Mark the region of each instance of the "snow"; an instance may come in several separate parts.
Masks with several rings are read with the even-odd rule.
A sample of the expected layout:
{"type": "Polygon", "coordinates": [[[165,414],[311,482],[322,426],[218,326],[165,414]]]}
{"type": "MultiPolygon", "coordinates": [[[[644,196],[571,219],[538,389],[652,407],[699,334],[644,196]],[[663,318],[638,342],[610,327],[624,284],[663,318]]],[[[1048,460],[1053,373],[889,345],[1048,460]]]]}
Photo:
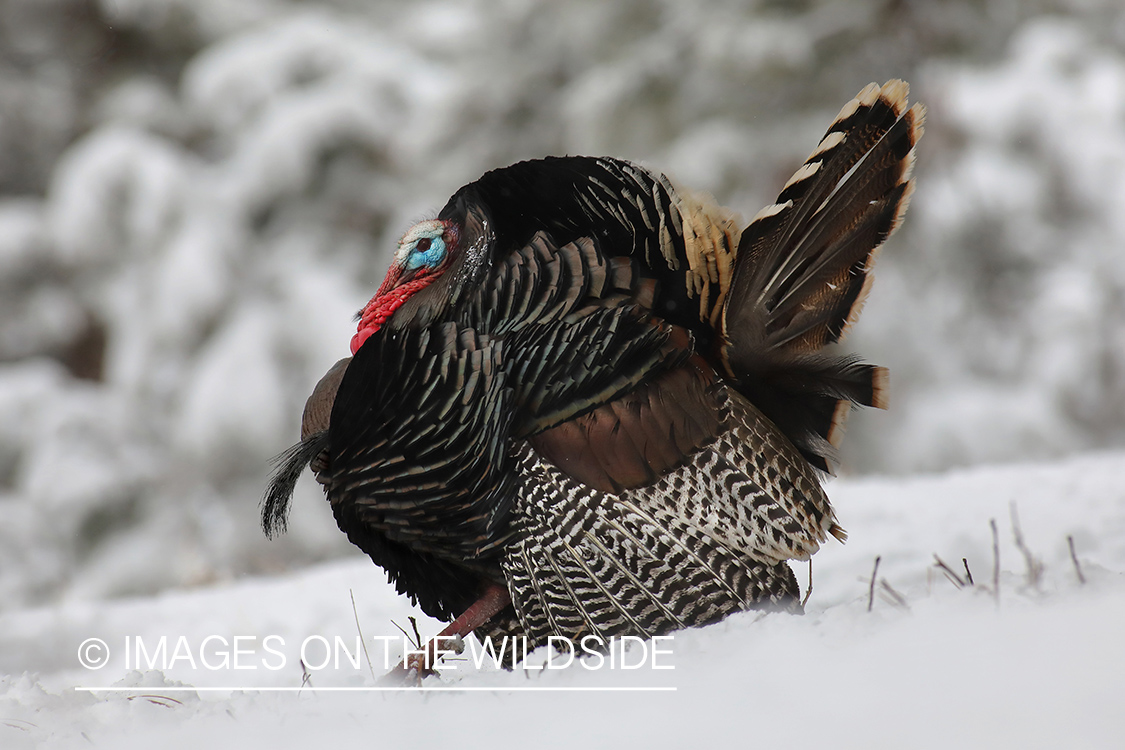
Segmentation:
{"type": "MultiPolygon", "coordinates": [[[[1046,465],[1009,465],[903,479],[874,477],[833,482],[829,492],[850,535],[847,545],[830,544],[814,557],[813,588],[805,616],[739,614],[713,626],[677,632],[656,664],[675,668],[596,669],[578,664],[544,671],[545,651],[532,653],[523,669],[504,671],[463,661],[424,684],[457,692],[328,692],[319,688],[371,688],[383,670],[380,636],[393,636],[389,659],[399,658],[402,626],[415,614],[424,637],[441,626],[413,611],[365,558],[340,561],[281,576],[106,603],[74,601],[0,615],[0,743],[7,747],[170,747],[303,746],[333,742],[482,747],[534,744],[547,748],[626,741],[642,746],[728,744],[740,737],[761,745],[792,742],[794,734],[840,748],[1111,747],[1125,730],[1125,716],[1119,709],[1125,648],[1119,632],[1125,613],[1125,500],[1120,487],[1125,453],[1104,453],[1046,465]],[[163,670],[126,669],[125,638],[141,639],[152,653],[162,635],[178,659],[163,670]],[[367,641],[373,668],[346,660],[317,669],[326,653],[314,638],[341,639],[352,652],[359,631],[367,641]],[[83,670],[77,660],[78,645],[91,636],[103,639],[113,653],[101,670],[83,670]],[[1034,583],[1013,535],[1013,506],[1025,545],[1043,570],[1034,583]],[[934,566],[935,554],[964,578],[964,558],[975,582],[960,588],[934,566]],[[230,653],[241,635],[242,669],[220,668],[223,644],[230,653]],[[869,586],[876,555],[879,577],[906,601],[898,605],[880,584],[869,601],[869,586]],[[998,524],[999,596],[992,586],[994,558],[990,519],[998,524]],[[307,641],[311,680],[304,687],[299,646],[307,641]],[[116,691],[86,693],[74,687],[117,687],[116,691]],[[1069,553],[1070,536],[1085,583],[1069,553]]],[[[635,643],[626,663],[640,662],[635,643]]]]}

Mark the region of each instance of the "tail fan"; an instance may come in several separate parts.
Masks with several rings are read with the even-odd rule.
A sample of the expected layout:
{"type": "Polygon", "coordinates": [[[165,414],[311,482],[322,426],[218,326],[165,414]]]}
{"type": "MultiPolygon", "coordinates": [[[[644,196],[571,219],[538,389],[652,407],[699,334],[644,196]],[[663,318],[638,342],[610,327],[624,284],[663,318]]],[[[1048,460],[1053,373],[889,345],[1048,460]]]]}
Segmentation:
{"type": "Polygon", "coordinates": [[[843,421],[851,404],[886,408],[885,369],[820,353],[825,346],[838,342],[858,316],[871,283],[871,272],[879,248],[900,224],[914,187],[912,172],[916,145],[922,134],[925,111],[920,103],[908,108],[908,84],[894,79],[883,85],[870,84],[844,106],[815,150],[789,180],[775,203],[763,209],[742,233],[734,273],[722,317],[722,356],[729,373],[739,380],[743,392],[782,429],[813,464],[826,472],[842,435],[843,421]]]}

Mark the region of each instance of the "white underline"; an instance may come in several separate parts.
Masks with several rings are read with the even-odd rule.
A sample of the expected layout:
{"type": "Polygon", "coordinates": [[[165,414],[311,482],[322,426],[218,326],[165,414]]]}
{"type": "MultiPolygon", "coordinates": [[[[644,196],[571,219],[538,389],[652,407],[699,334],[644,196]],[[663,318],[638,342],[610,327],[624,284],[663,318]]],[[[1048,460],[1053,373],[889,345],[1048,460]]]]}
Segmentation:
{"type": "Polygon", "coordinates": [[[508,687],[456,686],[427,686],[415,687],[405,686],[383,687],[283,687],[261,686],[221,687],[97,687],[77,686],[73,690],[93,693],[104,692],[135,692],[149,694],[177,692],[230,692],[235,691],[258,692],[677,692],[677,687],[594,687],[512,686],[508,687]]]}

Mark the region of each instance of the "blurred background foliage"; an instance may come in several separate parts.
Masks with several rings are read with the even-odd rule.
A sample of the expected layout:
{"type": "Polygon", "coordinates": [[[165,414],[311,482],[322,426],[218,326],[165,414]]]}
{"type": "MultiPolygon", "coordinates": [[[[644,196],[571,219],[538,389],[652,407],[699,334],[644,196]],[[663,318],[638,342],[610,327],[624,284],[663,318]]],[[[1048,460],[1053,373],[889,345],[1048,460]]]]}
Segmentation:
{"type": "Polygon", "coordinates": [[[867,82],[904,77],[930,109],[912,210],[880,261],[873,295],[847,346],[892,370],[892,409],[854,417],[842,472],[911,473],[985,462],[1044,458],[1125,444],[1125,7],[1117,0],[713,0],[381,2],[377,0],[3,0],[0,4],[0,608],[59,598],[125,595],[290,567],[351,552],[313,481],[301,483],[289,536],[268,544],[257,529],[257,506],[272,456],[296,439],[302,403],[321,373],[348,350],[353,314],[379,284],[396,239],[412,222],[433,215],[456,188],[491,168],[547,154],[607,154],[642,161],[750,216],[771,200],[840,107],[867,82]]]}

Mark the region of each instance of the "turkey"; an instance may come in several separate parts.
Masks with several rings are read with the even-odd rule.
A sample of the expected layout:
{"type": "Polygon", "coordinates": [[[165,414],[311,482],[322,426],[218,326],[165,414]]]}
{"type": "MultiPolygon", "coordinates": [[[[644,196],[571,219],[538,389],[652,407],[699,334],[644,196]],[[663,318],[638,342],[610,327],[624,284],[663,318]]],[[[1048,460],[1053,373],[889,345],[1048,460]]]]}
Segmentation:
{"type": "Polygon", "coordinates": [[[886,370],[828,351],[854,323],[869,287],[876,252],[901,222],[912,192],[914,148],[923,131],[924,107],[908,105],[905,82],[866,86],[843,110],[776,199],[744,226],[734,213],[642,166],[611,158],[544,158],[494,170],[456,192],[435,219],[421,222],[403,235],[383,284],[359,314],[351,355],[329,370],[305,405],[301,442],[282,455],[263,502],[263,525],[268,536],[284,530],[292,489],[305,466],[312,466],[341,529],[428,615],[453,623],[442,635],[512,634],[540,645],[550,636],[655,636],[750,609],[803,611],[798,584],[787,560],[808,560],[828,537],[847,538],[819,482],[833,467],[845,417],[854,404],[885,408],[886,370]]]}

